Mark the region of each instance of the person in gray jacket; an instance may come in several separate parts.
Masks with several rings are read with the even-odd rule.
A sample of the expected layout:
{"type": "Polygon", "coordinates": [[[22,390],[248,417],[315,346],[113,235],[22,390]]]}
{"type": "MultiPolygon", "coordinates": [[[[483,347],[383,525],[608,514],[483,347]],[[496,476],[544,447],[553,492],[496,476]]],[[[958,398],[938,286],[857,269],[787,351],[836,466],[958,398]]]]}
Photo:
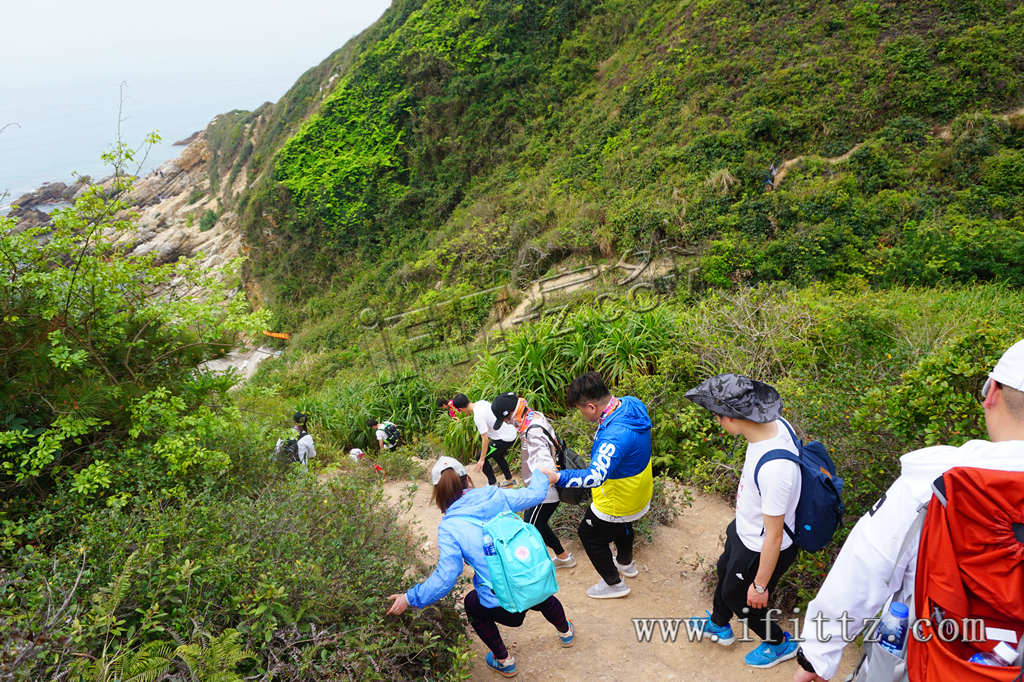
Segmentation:
{"type": "MultiPolygon", "coordinates": [[[[521,446],[521,474],[524,485],[529,485],[533,473],[544,469],[557,470],[555,459],[555,434],[545,415],[529,407],[526,401],[515,393],[505,393],[497,397],[491,404],[496,429],[504,423],[511,424],[519,434],[521,446]]],[[[553,561],[556,568],[572,568],[577,564],[573,554],[565,550],[559,539],[550,527],[549,521],[560,503],[557,488],[552,485],[542,503],[524,511],[524,520],[538,528],[546,544],[555,554],[553,561]]]]}

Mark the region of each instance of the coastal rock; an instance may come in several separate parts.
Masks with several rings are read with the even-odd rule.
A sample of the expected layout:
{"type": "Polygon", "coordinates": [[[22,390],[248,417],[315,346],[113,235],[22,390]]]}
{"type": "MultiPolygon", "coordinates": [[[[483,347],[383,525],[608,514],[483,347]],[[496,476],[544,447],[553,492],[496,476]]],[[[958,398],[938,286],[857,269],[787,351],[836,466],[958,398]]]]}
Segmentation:
{"type": "Polygon", "coordinates": [[[195,141],[202,133],[202,131],[196,131],[187,137],[181,140],[174,142],[172,146],[185,146],[195,141]]]}
{"type": "Polygon", "coordinates": [[[21,209],[16,213],[12,211],[12,214],[19,219],[16,225],[16,230],[20,232],[24,230],[48,224],[50,220],[49,214],[35,208],[30,208],[26,209],[21,209]]]}

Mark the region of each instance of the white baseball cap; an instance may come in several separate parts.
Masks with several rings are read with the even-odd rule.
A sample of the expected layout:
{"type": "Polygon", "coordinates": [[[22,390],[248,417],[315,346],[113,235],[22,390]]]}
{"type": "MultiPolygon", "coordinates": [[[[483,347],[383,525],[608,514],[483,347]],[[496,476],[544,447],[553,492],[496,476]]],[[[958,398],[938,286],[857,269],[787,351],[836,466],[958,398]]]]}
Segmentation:
{"type": "Polygon", "coordinates": [[[433,466],[431,476],[433,485],[437,485],[443,472],[448,469],[453,469],[459,477],[466,475],[466,470],[462,463],[450,456],[441,456],[433,466]]]}
{"type": "Polygon", "coordinates": [[[1024,391],[1024,339],[1016,343],[1006,350],[990,374],[982,390],[982,397],[986,396],[993,381],[1020,391],[1024,391]]]}
{"type": "Polygon", "coordinates": [[[349,452],[349,456],[356,462],[364,456],[364,451],[359,448],[352,448],[349,452]]]}

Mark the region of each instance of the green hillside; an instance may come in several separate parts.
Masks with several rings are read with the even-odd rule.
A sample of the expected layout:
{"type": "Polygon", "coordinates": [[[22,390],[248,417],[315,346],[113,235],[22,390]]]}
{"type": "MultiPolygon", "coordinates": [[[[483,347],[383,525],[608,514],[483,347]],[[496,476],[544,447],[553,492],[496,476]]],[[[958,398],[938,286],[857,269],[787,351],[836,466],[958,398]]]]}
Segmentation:
{"type": "Polygon", "coordinates": [[[618,2],[395,2],[316,112],[275,152],[268,172],[244,200],[259,276],[297,322],[296,309],[328,290],[405,304],[417,284],[489,283],[495,263],[514,267],[518,252],[534,243],[552,256],[531,275],[570,255],[601,257],[654,241],[698,249],[709,284],[780,279],[803,282],[857,274],[873,283],[977,281],[1016,275],[1021,246],[1021,120],[993,117],[1018,108],[1024,99],[1024,9],[1011,3],[618,2]],[[799,156],[808,160],[790,169],[776,192],[764,191],[768,167],[799,156]],[[993,242],[1000,256],[974,259],[970,250],[986,248],[974,235],[993,242]],[[819,160],[854,150],[848,161],[832,164],[819,160]]]}

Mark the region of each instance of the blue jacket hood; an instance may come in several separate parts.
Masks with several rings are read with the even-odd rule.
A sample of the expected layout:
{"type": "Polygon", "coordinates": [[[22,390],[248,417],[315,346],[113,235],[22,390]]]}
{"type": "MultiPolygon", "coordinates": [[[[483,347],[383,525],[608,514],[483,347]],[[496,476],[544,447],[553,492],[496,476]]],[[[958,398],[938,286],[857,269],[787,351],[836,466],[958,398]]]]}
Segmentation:
{"type": "Polygon", "coordinates": [[[601,433],[603,430],[624,429],[638,433],[648,432],[653,426],[644,404],[638,399],[632,396],[625,396],[620,399],[621,403],[620,407],[610,414],[598,429],[595,439],[606,435],[601,433]]]}

